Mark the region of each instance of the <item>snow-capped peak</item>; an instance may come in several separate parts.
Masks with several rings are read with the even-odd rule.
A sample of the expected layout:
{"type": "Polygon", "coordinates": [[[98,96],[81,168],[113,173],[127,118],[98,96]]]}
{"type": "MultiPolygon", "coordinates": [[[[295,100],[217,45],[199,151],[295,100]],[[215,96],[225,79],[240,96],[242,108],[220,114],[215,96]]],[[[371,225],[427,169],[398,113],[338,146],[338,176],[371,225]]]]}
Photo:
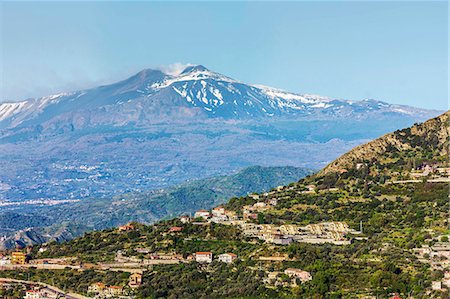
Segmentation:
{"type": "Polygon", "coordinates": [[[289,92],[279,89],[263,85],[255,84],[253,86],[259,89],[269,97],[273,99],[282,99],[290,101],[298,101],[304,103],[310,104],[320,102],[328,102],[332,100],[330,98],[317,95],[301,94],[293,93],[289,92]]]}
{"type": "MultiPolygon", "coordinates": [[[[14,103],[0,103],[0,128],[12,128],[31,119],[36,123],[43,122],[56,118],[63,114],[67,117],[77,113],[85,113],[104,107],[108,107],[105,111],[118,119],[127,118],[122,111],[142,111],[143,107],[148,107],[148,111],[173,111],[174,105],[185,114],[198,113],[204,116],[234,119],[252,119],[258,117],[271,117],[294,118],[302,117],[315,118],[326,118],[371,117],[376,114],[392,113],[409,116],[420,115],[432,112],[426,110],[405,106],[395,105],[384,102],[368,99],[361,101],[351,101],[332,98],[317,95],[294,93],[268,86],[247,84],[210,70],[202,65],[184,65],[180,64],[170,70],[162,70],[146,69],[122,81],[113,84],[67,94],[60,94],[14,103]],[[188,108],[196,108],[187,113],[188,108]]],[[[98,119],[109,118],[107,114],[98,119]]]]}
{"type": "Polygon", "coordinates": [[[194,66],[190,66],[186,68],[178,75],[173,76],[168,74],[165,79],[161,82],[156,82],[148,86],[152,89],[161,89],[169,86],[177,82],[192,81],[197,81],[211,79],[220,82],[220,81],[225,82],[238,82],[238,81],[215,72],[210,71],[205,67],[201,65],[194,66]]]}

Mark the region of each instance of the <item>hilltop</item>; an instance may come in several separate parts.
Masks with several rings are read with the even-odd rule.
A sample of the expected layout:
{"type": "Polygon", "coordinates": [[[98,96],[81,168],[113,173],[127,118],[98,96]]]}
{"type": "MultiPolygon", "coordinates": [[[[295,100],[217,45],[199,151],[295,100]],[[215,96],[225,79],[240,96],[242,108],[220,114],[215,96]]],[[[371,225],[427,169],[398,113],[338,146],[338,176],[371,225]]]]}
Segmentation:
{"type": "Polygon", "coordinates": [[[396,160],[390,162],[400,164],[409,158],[422,161],[429,159],[432,160],[447,161],[449,153],[449,122],[450,112],[446,112],[438,117],[428,120],[423,123],[413,125],[412,127],[396,131],[385,135],[372,141],[354,148],[331,163],[322,170],[319,175],[323,175],[332,172],[338,172],[347,171],[355,168],[358,163],[371,163],[384,162],[388,158],[392,158],[396,160]]]}

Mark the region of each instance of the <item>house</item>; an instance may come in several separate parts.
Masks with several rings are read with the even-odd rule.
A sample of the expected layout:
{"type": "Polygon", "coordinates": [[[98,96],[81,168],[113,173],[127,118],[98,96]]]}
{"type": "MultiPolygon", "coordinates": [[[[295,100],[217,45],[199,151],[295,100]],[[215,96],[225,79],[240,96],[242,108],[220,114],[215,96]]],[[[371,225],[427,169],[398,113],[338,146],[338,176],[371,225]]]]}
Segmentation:
{"type": "Polygon", "coordinates": [[[300,280],[302,283],[313,279],[310,273],[306,271],[300,270],[302,269],[293,268],[289,268],[284,271],[284,273],[287,275],[291,277],[300,279],[300,280]]]}
{"type": "Polygon", "coordinates": [[[20,251],[16,251],[11,254],[11,264],[25,264],[26,262],[26,254],[20,251]]]}
{"type": "Polygon", "coordinates": [[[218,216],[214,216],[211,218],[210,219],[211,222],[219,223],[224,222],[228,220],[228,217],[224,215],[216,215],[218,216]]]}
{"type": "Polygon", "coordinates": [[[442,283],[448,288],[450,288],[450,271],[446,271],[444,274],[444,279],[443,277],[442,283]]]}
{"type": "Polygon", "coordinates": [[[8,259],[10,258],[0,253],[0,266],[3,266],[11,263],[10,259],[8,259]]]}
{"type": "Polygon", "coordinates": [[[266,207],[266,203],[262,201],[256,203],[252,206],[257,209],[264,208],[266,207]]]}
{"type": "Polygon", "coordinates": [[[135,226],[130,223],[127,224],[119,227],[119,231],[125,231],[134,230],[135,226]]]}
{"type": "Polygon", "coordinates": [[[168,230],[171,232],[180,232],[184,229],[181,227],[175,226],[173,227],[172,227],[168,230]]]}
{"type": "Polygon", "coordinates": [[[40,291],[36,290],[27,290],[25,294],[25,299],[40,299],[41,297],[40,291]]]}
{"type": "Polygon", "coordinates": [[[186,223],[187,223],[191,222],[191,218],[189,216],[185,215],[184,215],[179,218],[181,222],[185,224],[186,223]]]}
{"type": "Polygon", "coordinates": [[[258,200],[260,198],[258,194],[249,194],[248,196],[253,199],[256,200],[258,200]]]}
{"type": "Polygon", "coordinates": [[[218,257],[219,261],[226,263],[231,263],[235,260],[237,259],[237,255],[232,253],[227,253],[223,254],[220,254],[218,257]]]}
{"type": "Polygon", "coordinates": [[[129,283],[128,284],[130,288],[137,288],[141,286],[142,282],[142,274],[138,273],[133,273],[135,274],[130,275],[129,279],[129,283]]]}
{"type": "Polygon", "coordinates": [[[442,282],[440,281],[432,281],[432,289],[435,290],[442,290],[442,282]]]}
{"type": "Polygon", "coordinates": [[[307,185],[306,188],[307,188],[309,192],[314,192],[316,188],[316,186],[314,185],[307,185]]]}
{"type": "Polygon", "coordinates": [[[88,293],[100,293],[104,291],[106,287],[106,285],[105,284],[101,282],[96,282],[98,283],[91,284],[88,288],[88,293]]]}
{"type": "Polygon", "coordinates": [[[195,258],[196,262],[201,263],[211,263],[213,258],[213,256],[212,252],[196,252],[195,254],[195,258]]]}
{"type": "Polygon", "coordinates": [[[197,211],[194,216],[194,218],[199,218],[208,219],[210,216],[210,212],[206,210],[202,209],[202,210],[197,211]]]}
{"type": "Polygon", "coordinates": [[[246,220],[253,219],[257,219],[257,215],[256,213],[252,213],[245,211],[244,211],[243,215],[243,219],[246,220]]]}
{"type": "Polygon", "coordinates": [[[150,253],[150,249],[146,248],[135,248],[135,250],[137,253],[146,254],[150,253]]]}
{"type": "Polygon", "coordinates": [[[109,286],[105,289],[107,290],[103,293],[107,293],[105,294],[112,296],[119,296],[123,294],[123,287],[121,286],[109,286]]]}
{"type": "Polygon", "coordinates": [[[276,206],[278,204],[278,200],[276,198],[272,198],[268,200],[268,204],[273,205],[271,206],[276,206]]]}
{"type": "Polygon", "coordinates": [[[224,215],[225,215],[225,209],[223,207],[219,206],[220,207],[213,208],[212,211],[212,215],[216,217],[220,217],[224,215]]]}
{"type": "Polygon", "coordinates": [[[233,211],[225,210],[225,214],[228,218],[228,220],[236,220],[237,218],[237,216],[236,212],[233,211]]]}

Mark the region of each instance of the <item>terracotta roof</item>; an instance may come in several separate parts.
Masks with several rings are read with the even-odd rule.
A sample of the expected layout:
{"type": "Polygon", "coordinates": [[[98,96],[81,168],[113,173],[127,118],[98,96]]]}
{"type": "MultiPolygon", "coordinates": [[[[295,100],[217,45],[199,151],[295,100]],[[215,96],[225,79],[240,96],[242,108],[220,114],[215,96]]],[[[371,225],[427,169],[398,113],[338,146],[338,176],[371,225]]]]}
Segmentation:
{"type": "Polygon", "coordinates": [[[196,255],[210,255],[213,253],[211,252],[196,252],[196,255]]]}
{"type": "Polygon", "coordinates": [[[172,227],[171,226],[170,231],[180,231],[184,228],[180,227],[174,226],[176,227],[172,227]]]}

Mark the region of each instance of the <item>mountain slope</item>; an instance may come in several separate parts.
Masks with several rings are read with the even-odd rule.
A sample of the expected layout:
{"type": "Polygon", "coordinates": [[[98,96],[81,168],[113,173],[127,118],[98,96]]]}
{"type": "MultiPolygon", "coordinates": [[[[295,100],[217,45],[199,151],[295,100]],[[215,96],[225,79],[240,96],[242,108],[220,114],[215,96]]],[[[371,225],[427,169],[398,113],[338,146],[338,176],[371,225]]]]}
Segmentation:
{"type": "Polygon", "coordinates": [[[0,235],[9,236],[0,242],[0,248],[13,248],[17,242],[24,244],[37,244],[53,240],[65,240],[93,229],[103,229],[124,224],[131,221],[138,221],[146,223],[151,223],[161,219],[187,213],[193,213],[200,208],[209,208],[222,203],[232,197],[246,195],[251,192],[262,192],[297,180],[313,172],[307,169],[291,167],[267,167],[253,166],[242,170],[234,174],[192,181],[165,189],[136,193],[118,195],[113,198],[88,198],[81,201],[49,206],[42,206],[38,204],[34,206],[12,207],[12,211],[0,212],[0,235]]]}
{"type": "Polygon", "coordinates": [[[449,144],[448,142],[450,134],[449,123],[450,112],[447,112],[437,117],[420,124],[416,124],[410,128],[400,130],[387,134],[368,143],[359,146],[335,160],[322,170],[319,174],[324,174],[332,172],[342,172],[351,168],[355,168],[357,163],[373,163],[381,157],[397,152],[410,152],[415,159],[439,158],[443,161],[447,159],[449,152],[449,144]]]}
{"type": "Polygon", "coordinates": [[[153,123],[161,123],[174,119],[193,121],[210,117],[243,120],[258,117],[304,117],[316,119],[344,118],[349,117],[360,118],[379,117],[388,115],[407,116],[421,116],[426,118],[436,112],[372,100],[356,101],[348,101],[312,95],[301,95],[263,86],[246,84],[209,70],[202,65],[188,67],[178,75],[169,75],[157,70],[146,69],[127,79],[113,84],[86,90],[49,96],[17,103],[0,103],[0,129],[22,128],[32,126],[41,126],[42,130],[57,129],[76,129],[88,126],[109,125],[122,126],[128,124],[143,125],[153,123]]]}
{"type": "Polygon", "coordinates": [[[275,166],[289,166],[319,169],[353,147],[386,133],[425,119],[439,112],[395,105],[373,100],[349,101],[318,96],[298,94],[241,82],[200,66],[190,66],[178,75],[167,74],[159,70],[146,69],[120,82],[85,90],[33,99],[18,103],[0,103],[0,201],[51,200],[80,199],[92,197],[108,198],[114,195],[168,187],[191,179],[230,174],[250,165],[275,166]]]}
{"type": "MultiPolygon", "coordinates": [[[[402,298],[439,299],[449,298],[449,288],[443,285],[449,281],[444,274],[450,272],[448,219],[449,213],[449,167],[446,154],[448,139],[448,112],[439,117],[380,138],[377,142],[356,148],[329,165],[335,166],[284,187],[254,196],[246,196],[231,199],[223,208],[236,212],[241,219],[216,223],[212,221],[183,223],[178,219],[161,221],[151,226],[135,224],[130,231],[110,230],[89,233],[82,237],[60,244],[50,244],[42,254],[34,251],[37,258],[74,257],[77,262],[110,263],[117,257],[117,252],[130,259],[149,261],[159,255],[169,255],[181,262],[174,265],[157,265],[144,273],[144,284],[136,291],[138,296],[171,297],[201,297],[205,292],[219,298],[235,297],[244,298],[389,298],[396,293],[402,298]],[[199,251],[213,252],[214,260],[211,264],[198,263],[192,260],[199,251]],[[217,260],[218,254],[232,252],[239,258],[231,264],[222,263],[217,260]],[[304,281],[289,276],[296,269],[309,272],[311,279],[304,281]],[[277,238],[292,238],[291,242],[281,243],[277,238]],[[256,217],[245,217],[250,211],[256,217]],[[180,227],[175,233],[171,228],[175,226],[180,227]],[[369,159],[360,161],[362,156],[369,159]]],[[[127,281],[125,277],[119,284],[125,285],[127,281]]],[[[141,269],[148,267],[143,261],[141,269]]],[[[5,276],[14,273],[0,273],[5,276]]]]}

